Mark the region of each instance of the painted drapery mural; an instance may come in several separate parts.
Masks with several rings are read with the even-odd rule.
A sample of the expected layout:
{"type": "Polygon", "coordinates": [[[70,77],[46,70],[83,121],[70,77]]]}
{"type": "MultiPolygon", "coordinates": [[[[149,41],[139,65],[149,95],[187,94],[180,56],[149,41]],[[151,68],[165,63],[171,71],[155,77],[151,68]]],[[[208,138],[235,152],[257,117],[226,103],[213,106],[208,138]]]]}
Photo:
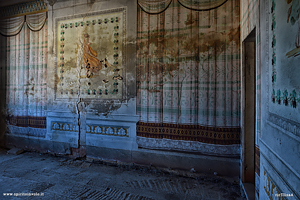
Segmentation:
{"type": "Polygon", "coordinates": [[[107,99],[122,99],[123,95],[123,68],[125,60],[122,52],[126,49],[122,46],[125,41],[125,9],[121,8],[108,11],[104,11],[95,13],[90,13],[87,15],[76,15],[76,16],[60,18],[56,20],[57,34],[57,49],[56,80],[56,98],[68,98],[107,99]]]}
{"type": "MultiPolygon", "coordinates": [[[[210,10],[214,9],[223,5],[227,0],[208,0],[210,1],[204,0],[192,0],[194,1],[186,0],[177,0],[178,3],[187,8],[199,11],[210,10]]],[[[138,4],[142,10],[148,13],[153,14],[157,14],[163,11],[168,8],[172,0],[138,0],[138,4]]]]}
{"type": "Polygon", "coordinates": [[[206,11],[197,11],[184,7],[178,0],[172,0],[164,12],[156,14],[150,14],[140,7],[138,9],[137,69],[137,114],[141,117],[137,127],[137,136],[141,137],[180,140],[196,141],[205,143],[227,145],[240,143],[240,59],[239,52],[240,48],[239,27],[239,1],[229,0],[220,7],[206,11]]]}
{"type": "Polygon", "coordinates": [[[46,90],[47,82],[47,37],[48,33],[47,28],[47,21],[46,12],[26,16],[26,23],[25,20],[25,16],[22,16],[1,20],[0,36],[1,48],[1,80],[2,92],[5,91],[6,110],[5,110],[8,121],[8,130],[17,134],[21,133],[26,135],[30,134],[34,134],[34,136],[45,136],[46,122],[46,102],[47,94],[46,90]],[[45,131],[39,131],[36,129],[42,129],[45,131]]]}

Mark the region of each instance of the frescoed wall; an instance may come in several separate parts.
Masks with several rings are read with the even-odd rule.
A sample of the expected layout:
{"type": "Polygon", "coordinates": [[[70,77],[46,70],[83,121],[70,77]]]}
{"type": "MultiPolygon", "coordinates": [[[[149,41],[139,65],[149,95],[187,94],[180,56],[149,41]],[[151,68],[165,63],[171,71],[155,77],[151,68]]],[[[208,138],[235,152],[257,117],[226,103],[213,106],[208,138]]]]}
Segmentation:
{"type": "Polygon", "coordinates": [[[4,107],[1,108],[1,114],[6,122],[6,132],[17,135],[28,136],[32,136],[44,138],[46,134],[46,126],[47,92],[46,88],[47,78],[47,43],[48,27],[46,11],[46,4],[42,1],[34,1],[32,2],[24,3],[6,8],[1,10],[0,19],[0,43],[1,47],[0,54],[1,59],[0,64],[1,90],[1,96],[4,107]]]}
{"type": "Polygon", "coordinates": [[[82,98],[105,99],[123,99],[123,73],[126,59],[123,55],[123,44],[126,38],[125,9],[116,9],[109,12],[102,12],[84,15],[60,18],[56,20],[57,40],[57,52],[59,52],[59,56],[56,67],[57,68],[56,89],[56,98],[78,98],[79,95],[82,98]]]}
{"type": "MultiPolygon", "coordinates": [[[[39,40],[45,49],[38,52],[46,60],[47,66],[38,68],[36,73],[29,74],[35,78],[29,85],[40,83],[47,93],[33,93],[38,97],[43,94],[43,101],[46,107],[42,107],[40,115],[31,117],[9,118],[9,124],[21,126],[29,124],[30,128],[43,129],[43,134],[14,134],[16,129],[5,135],[8,147],[30,148],[45,152],[52,152],[79,157],[92,157],[166,167],[194,170],[210,173],[215,172],[226,175],[238,175],[238,159],[240,148],[240,53],[239,0],[215,0],[208,3],[203,1],[167,0],[148,6],[149,1],[138,1],[108,0],[87,1],[83,0],[46,0],[47,18],[45,40],[39,40]],[[159,151],[162,149],[188,152],[184,157],[175,152],[159,151]]],[[[25,100],[23,105],[35,104],[37,98],[31,98],[29,103],[25,100]]],[[[14,79],[13,84],[19,80],[13,76],[2,76],[14,79]]],[[[23,72],[16,70],[19,75],[23,72]]]]}
{"type": "Polygon", "coordinates": [[[137,149],[136,138],[136,123],[139,119],[136,115],[136,81],[135,76],[136,56],[136,3],[115,0],[109,1],[88,2],[84,1],[49,1],[37,0],[1,8],[0,21],[0,32],[1,58],[0,62],[1,80],[1,125],[1,140],[5,137],[6,145],[39,150],[46,152],[53,152],[78,156],[99,156],[99,147],[131,150],[137,149]]]}
{"type": "Polygon", "coordinates": [[[262,133],[260,141],[260,169],[261,173],[260,182],[260,199],[285,199],[300,199],[300,170],[299,166],[300,125],[299,93],[300,85],[299,77],[300,73],[298,69],[300,61],[297,51],[298,47],[299,23],[299,1],[290,1],[270,0],[260,4],[261,8],[260,12],[261,16],[260,22],[261,28],[261,32],[266,34],[261,34],[262,51],[261,52],[262,58],[261,62],[262,70],[262,104],[262,122],[262,133]],[[266,183],[264,176],[262,176],[262,172],[266,172],[268,178],[272,183],[272,189],[267,189],[270,183],[266,183]],[[277,192],[292,195],[283,197],[274,196],[277,192]],[[272,190],[276,187],[276,192],[272,190]]]}
{"type": "Polygon", "coordinates": [[[296,58],[300,55],[299,45],[300,27],[299,13],[300,5],[299,1],[287,1],[283,3],[278,3],[274,0],[272,1],[271,14],[272,25],[271,23],[272,42],[271,47],[272,57],[271,61],[272,65],[272,94],[270,108],[273,110],[274,114],[280,114],[291,120],[290,111],[300,113],[296,106],[300,100],[300,87],[298,83],[298,78],[300,74],[299,70],[297,70],[299,59],[296,58]],[[283,30],[289,30],[289,37],[283,34],[283,30]],[[281,12],[280,8],[285,8],[285,13],[281,12]],[[287,67],[282,63],[286,63],[287,67]],[[289,74],[293,71],[293,75],[289,74]],[[285,106],[277,106],[281,104],[285,106]]]}
{"type": "Polygon", "coordinates": [[[257,199],[276,199],[275,194],[290,193],[296,198],[300,198],[299,165],[300,120],[299,45],[299,0],[270,0],[266,1],[252,0],[215,0],[211,1],[167,0],[160,1],[152,0],[125,1],[121,0],[99,0],[95,1],[75,0],[54,0],[44,1],[37,0],[29,3],[36,6],[15,5],[25,9],[6,9],[0,13],[1,21],[1,52],[0,68],[1,84],[0,119],[2,138],[6,137],[7,144],[11,147],[15,146],[82,157],[86,156],[111,160],[191,170],[208,173],[216,172],[222,174],[238,176],[241,151],[241,132],[243,77],[242,73],[243,59],[242,43],[255,29],[256,59],[256,107],[255,168],[257,199]]]}
{"type": "MultiPolygon", "coordinates": [[[[185,151],[193,151],[212,154],[229,155],[238,154],[239,150],[240,130],[240,72],[239,11],[239,1],[231,0],[222,2],[219,7],[204,11],[191,9],[191,5],[183,6],[181,1],[174,0],[164,4],[165,11],[156,13],[145,10],[141,1],[138,13],[138,40],[137,91],[137,114],[141,117],[137,127],[138,143],[141,147],[159,149],[171,149],[185,151]]],[[[202,5],[202,1],[194,1],[202,5]]]]}
{"type": "Polygon", "coordinates": [[[48,4],[49,24],[52,28],[48,38],[49,46],[48,50],[49,54],[49,68],[47,72],[48,80],[47,90],[48,94],[47,138],[61,144],[62,149],[70,149],[74,152],[96,156],[102,151],[97,148],[110,148],[131,150],[137,149],[136,138],[136,123],[138,118],[136,114],[136,92],[135,57],[136,47],[135,43],[136,33],[136,5],[134,1],[126,2],[117,0],[105,1],[96,1],[90,2],[69,0],[71,1],[59,1],[48,4]]]}
{"type": "Polygon", "coordinates": [[[300,3],[299,1],[287,0],[287,4],[289,4],[290,8],[289,7],[287,21],[289,23],[291,23],[291,25],[295,25],[298,29],[296,34],[295,37],[295,48],[288,52],[287,52],[286,56],[291,57],[296,57],[300,55],[300,22],[299,17],[300,3]]]}

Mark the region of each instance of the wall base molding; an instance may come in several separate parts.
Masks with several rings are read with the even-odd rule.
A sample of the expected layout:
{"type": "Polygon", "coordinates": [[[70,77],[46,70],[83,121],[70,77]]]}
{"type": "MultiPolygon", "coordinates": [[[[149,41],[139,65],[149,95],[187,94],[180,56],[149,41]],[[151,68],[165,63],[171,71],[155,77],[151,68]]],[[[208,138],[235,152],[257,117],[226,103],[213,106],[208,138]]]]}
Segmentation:
{"type": "Polygon", "coordinates": [[[31,136],[36,137],[45,138],[47,131],[46,129],[35,128],[29,127],[20,127],[11,125],[7,125],[7,133],[12,134],[26,136],[31,136]]]}
{"type": "Polygon", "coordinates": [[[224,145],[210,144],[193,141],[176,140],[166,139],[160,139],[141,137],[137,136],[137,140],[138,146],[144,148],[148,149],[165,150],[181,151],[186,152],[201,153],[201,154],[218,156],[231,157],[239,157],[240,155],[240,146],[239,144],[231,145],[224,145]]]}
{"type": "MultiPolygon", "coordinates": [[[[272,181],[280,191],[280,192],[293,194],[296,199],[300,199],[300,194],[296,191],[300,184],[299,179],[300,181],[300,174],[298,173],[287,163],[275,152],[267,145],[264,141],[260,140],[261,154],[261,164],[263,167],[263,173],[267,173],[270,178],[272,181]],[[283,174],[287,174],[284,177],[283,174]]],[[[262,175],[262,170],[261,173],[262,175]]]]}

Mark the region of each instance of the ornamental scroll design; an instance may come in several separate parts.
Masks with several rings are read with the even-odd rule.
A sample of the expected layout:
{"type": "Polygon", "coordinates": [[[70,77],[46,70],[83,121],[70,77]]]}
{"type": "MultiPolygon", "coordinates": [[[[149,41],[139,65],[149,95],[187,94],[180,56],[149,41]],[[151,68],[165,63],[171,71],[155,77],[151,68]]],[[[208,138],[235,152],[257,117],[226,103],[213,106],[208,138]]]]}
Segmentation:
{"type": "Polygon", "coordinates": [[[70,123],[58,122],[52,122],[51,126],[51,130],[64,131],[79,132],[79,126],[75,124],[70,123]]]}
{"type": "Polygon", "coordinates": [[[293,134],[299,137],[300,137],[300,124],[291,120],[289,120],[287,119],[272,113],[270,113],[268,119],[268,121],[278,126],[283,129],[288,131],[293,134]]]}
{"type": "Polygon", "coordinates": [[[86,125],[86,133],[94,134],[107,135],[112,136],[129,137],[129,133],[128,129],[130,128],[126,127],[117,127],[111,126],[93,125],[86,125]]]}

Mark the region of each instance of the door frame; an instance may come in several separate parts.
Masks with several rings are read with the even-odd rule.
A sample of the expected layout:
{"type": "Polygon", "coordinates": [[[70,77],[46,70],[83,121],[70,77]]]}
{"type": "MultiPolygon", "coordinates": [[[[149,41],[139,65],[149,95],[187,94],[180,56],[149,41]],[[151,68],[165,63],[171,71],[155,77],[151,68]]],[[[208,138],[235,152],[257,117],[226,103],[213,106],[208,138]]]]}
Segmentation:
{"type": "Polygon", "coordinates": [[[246,183],[255,184],[255,156],[256,118],[256,29],[255,27],[242,43],[242,86],[241,107],[242,111],[241,122],[241,154],[240,177],[242,183],[246,183]]]}

